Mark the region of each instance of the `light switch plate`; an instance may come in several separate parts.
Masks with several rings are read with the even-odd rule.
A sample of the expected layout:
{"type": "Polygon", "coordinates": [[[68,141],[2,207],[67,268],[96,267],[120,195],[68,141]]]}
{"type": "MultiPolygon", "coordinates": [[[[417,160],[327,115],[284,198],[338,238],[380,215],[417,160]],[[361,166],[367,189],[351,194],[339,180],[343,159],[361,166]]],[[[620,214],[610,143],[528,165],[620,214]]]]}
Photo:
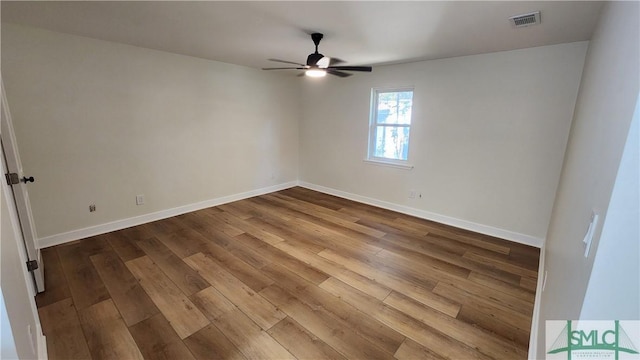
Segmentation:
{"type": "Polygon", "coordinates": [[[586,259],[589,255],[591,245],[597,224],[598,224],[599,216],[594,210],[592,214],[590,223],[582,243],[586,244],[585,245],[585,251],[584,255],[586,259]]]}

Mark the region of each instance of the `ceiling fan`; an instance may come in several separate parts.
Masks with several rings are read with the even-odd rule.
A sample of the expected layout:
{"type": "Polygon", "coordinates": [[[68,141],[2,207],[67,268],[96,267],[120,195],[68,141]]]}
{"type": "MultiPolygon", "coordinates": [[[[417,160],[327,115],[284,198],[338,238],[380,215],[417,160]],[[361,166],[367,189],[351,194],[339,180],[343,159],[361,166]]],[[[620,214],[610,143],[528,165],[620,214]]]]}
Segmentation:
{"type": "Polygon", "coordinates": [[[334,66],[345,61],[339,59],[326,57],[318,52],[318,46],[324,35],[320,33],[312,33],[311,37],[315,45],[315,52],[307,56],[306,65],[290,61],[275,59],[268,59],[271,61],[296,65],[298,67],[280,67],[262,68],[262,70],[305,70],[303,74],[312,77],[324,77],[327,73],[340,77],[347,77],[353,75],[344,71],[372,72],[372,66],[334,66]]]}

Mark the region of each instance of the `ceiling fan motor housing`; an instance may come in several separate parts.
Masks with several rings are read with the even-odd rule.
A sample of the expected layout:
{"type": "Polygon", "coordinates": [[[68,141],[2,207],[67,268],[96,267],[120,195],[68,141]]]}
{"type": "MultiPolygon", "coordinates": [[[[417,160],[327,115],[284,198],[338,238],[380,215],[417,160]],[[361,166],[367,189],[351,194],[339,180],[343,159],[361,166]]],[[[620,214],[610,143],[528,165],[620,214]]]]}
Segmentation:
{"type": "Polygon", "coordinates": [[[315,52],[309,55],[307,59],[307,65],[310,66],[316,66],[318,61],[324,57],[324,55],[318,53],[318,47],[320,42],[323,38],[323,34],[321,33],[312,33],[311,36],[315,46],[315,52]]]}
{"type": "Polygon", "coordinates": [[[309,66],[316,66],[318,61],[324,57],[324,55],[316,52],[309,55],[307,59],[307,63],[305,63],[309,66]]]}

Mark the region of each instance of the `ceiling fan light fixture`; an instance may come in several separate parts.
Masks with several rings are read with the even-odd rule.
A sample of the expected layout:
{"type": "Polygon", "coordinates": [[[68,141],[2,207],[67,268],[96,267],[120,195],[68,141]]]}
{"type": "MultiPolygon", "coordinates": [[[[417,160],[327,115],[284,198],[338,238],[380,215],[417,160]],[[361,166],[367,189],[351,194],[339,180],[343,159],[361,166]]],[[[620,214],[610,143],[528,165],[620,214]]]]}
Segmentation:
{"type": "Polygon", "coordinates": [[[322,77],[326,76],[327,72],[325,70],[314,68],[316,69],[309,69],[305,71],[305,75],[311,77],[322,77]]]}
{"type": "Polygon", "coordinates": [[[297,66],[293,67],[273,67],[261,68],[264,70],[301,70],[305,71],[297,76],[324,77],[328,74],[342,78],[351,76],[352,74],[347,72],[372,72],[372,66],[335,66],[338,64],[344,63],[344,61],[337,58],[333,58],[327,57],[317,51],[320,40],[324,37],[321,33],[313,33],[311,36],[315,46],[315,52],[309,55],[305,64],[291,61],[275,59],[270,59],[268,60],[297,66]]]}

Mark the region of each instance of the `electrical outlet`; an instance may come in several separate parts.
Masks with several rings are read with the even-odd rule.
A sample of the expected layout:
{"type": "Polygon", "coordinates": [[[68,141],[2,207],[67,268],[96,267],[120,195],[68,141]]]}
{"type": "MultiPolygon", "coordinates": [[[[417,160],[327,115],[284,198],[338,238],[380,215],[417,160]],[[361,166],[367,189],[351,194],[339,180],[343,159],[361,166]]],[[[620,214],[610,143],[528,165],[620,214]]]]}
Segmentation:
{"type": "Polygon", "coordinates": [[[136,195],[136,205],[143,205],[144,203],[144,195],[136,195]]]}
{"type": "Polygon", "coordinates": [[[91,212],[95,212],[96,210],[96,206],[95,204],[91,204],[90,206],[89,204],[89,211],[91,212]]]}
{"type": "Polygon", "coordinates": [[[417,198],[416,197],[416,190],[410,190],[409,193],[408,197],[411,199],[417,198]]]}

